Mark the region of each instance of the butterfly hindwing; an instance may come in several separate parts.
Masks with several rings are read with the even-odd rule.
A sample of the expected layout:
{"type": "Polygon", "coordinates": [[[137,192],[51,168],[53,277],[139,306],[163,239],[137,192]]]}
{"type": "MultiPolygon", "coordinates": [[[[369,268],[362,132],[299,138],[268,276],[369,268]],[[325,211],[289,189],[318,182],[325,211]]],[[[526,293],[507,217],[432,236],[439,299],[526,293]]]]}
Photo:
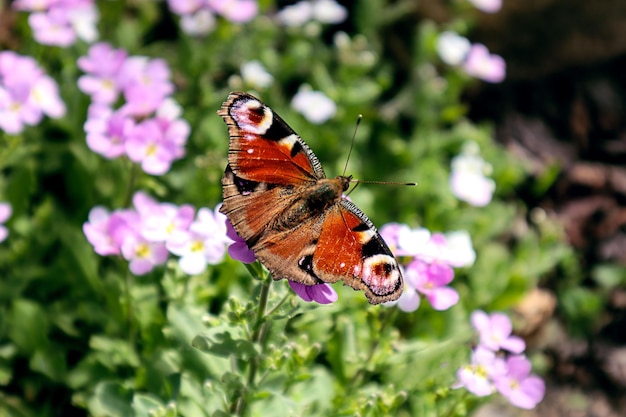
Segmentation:
{"type": "Polygon", "coordinates": [[[346,284],[358,290],[363,290],[371,304],[376,304],[397,299],[403,291],[403,280],[398,264],[394,256],[374,226],[364,213],[350,201],[343,199],[326,213],[313,261],[315,270],[321,276],[323,281],[334,282],[341,279],[346,284]]]}
{"type": "Polygon", "coordinates": [[[259,100],[245,93],[231,93],[219,112],[229,127],[230,141],[228,163],[222,180],[224,201],[221,210],[226,215],[238,234],[272,274],[275,279],[286,279],[308,285],[341,281],[357,290],[362,290],[372,305],[395,300],[402,294],[403,282],[398,263],[374,226],[364,213],[341,195],[349,188],[350,177],[326,178],[319,161],[303,140],[276,114],[259,100]]]}

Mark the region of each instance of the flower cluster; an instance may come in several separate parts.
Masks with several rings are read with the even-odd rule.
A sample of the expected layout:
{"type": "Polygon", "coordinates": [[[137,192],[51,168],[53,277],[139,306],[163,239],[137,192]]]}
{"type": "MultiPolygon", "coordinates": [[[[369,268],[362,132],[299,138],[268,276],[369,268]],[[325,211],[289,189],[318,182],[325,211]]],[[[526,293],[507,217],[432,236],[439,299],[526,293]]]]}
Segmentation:
{"type": "MultiPolygon", "coordinates": [[[[338,296],[334,289],[328,284],[322,284],[309,286],[292,281],[289,281],[289,285],[299,297],[308,302],[314,301],[320,304],[328,304],[337,301],[338,296]]],[[[226,219],[225,223],[227,230],[227,235],[233,242],[228,248],[229,255],[234,259],[246,263],[251,263],[255,261],[256,257],[253,251],[249,249],[244,239],[238,236],[231,223],[226,219]]]]}
{"type": "Polygon", "coordinates": [[[0,202],[0,242],[3,242],[7,238],[9,233],[8,229],[3,225],[10,217],[12,213],[12,208],[10,204],[6,202],[0,202]]]}
{"type": "Polygon", "coordinates": [[[400,259],[404,268],[405,288],[399,300],[395,302],[402,311],[412,312],[418,309],[420,304],[420,295],[423,295],[435,310],[445,310],[456,304],[459,299],[458,293],[452,288],[448,286],[454,277],[453,267],[461,267],[473,265],[476,256],[468,233],[463,231],[453,232],[447,234],[433,233],[424,228],[412,229],[406,225],[395,223],[390,223],[383,226],[380,232],[384,239],[396,256],[400,259]]]}
{"type": "Polygon", "coordinates": [[[59,95],[59,90],[55,80],[45,74],[33,58],[17,54],[11,51],[1,51],[0,56],[0,129],[10,134],[17,134],[23,131],[25,125],[37,125],[45,115],[54,118],[59,118],[65,116],[66,108],[59,95]]]}
{"type": "Polygon", "coordinates": [[[482,158],[479,154],[479,149],[477,144],[471,142],[464,145],[460,154],[453,159],[451,165],[451,173],[449,182],[453,194],[459,199],[477,207],[482,207],[486,205],[491,201],[495,188],[495,182],[486,176],[491,170],[491,166],[486,162],[482,158]]]}
{"type": "Polygon", "coordinates": [[[180,118],[181,110],[177,103],[169,96],[175,88],[170,80],[170,69],[163,59],[151,59],[141,56],[129,56],[123,49],[115,49],[106,43],[97,43],[89,49],[88,55],[78,59],[78,65],[86,74],[79,78],[78,85],[83,92],[91,96],[92,102],[88,111],[88,119],[85,124],[87,144],[95,152],[109,159],[125,155],[132,161],[139,164],[145,172],[154,175],[162,175],[169,170],[174,160],[181,158],[184,154],[184,147],[190,132],[189,124],[180,118]],[[124,101],[120,107],[114,107],[121,95],[124,101]]]}
{"type": "Polygon", "coordinates": [[[181,17],[180,25],[183,31],[188,34],[194,36],[200,36],[208,34],[215,28],[216,22],[216,14],[221,16],[230,21],[236,23],[244,23],[249,21],[257,15],[258,11],[258,7],[257,0],[168,0],[168,4],[171,11],[181,17]]]}
{"type": "Polygon", "coordinates": [[[96,26],[99,16],[94,0],[16,0],[12,5],[14,9],[31,12],[28,21],[36,41],[42,44],[66,47],[72,45],[79,38],[89,43],[93,42],[99,37],[96,26]]]}
{"type": "Polygon", "coordinates": [[[136,192],[133,198],[133,208],[117,210],[111,212],[100,206],[94,207],[89,214],[89,221],[83,225],[83,230],[88,240],[93,246],[96,253],[103,256],[120,255],[129,262],[130,271],[136,275],[142,275],[151,271],[155,266],[164,264],[170,253],[179,256],[179,265],[182,271],[191,275],[202,273],[208,264],[217,264],[221,262],[226,252],[226,246],[230,241],[226,235],[224,216],[219,211],[219,207],[213,211],[206,208],[199,209],[196,216],[194,207],[187,205],[177,206],[170,203],[159,203],[142,192],[136,192]]]}
{"type": "Polygon", "coordinates": [[[437,50],[439,55],[444,62],[450,65],[456,66],[460,65],[467,74],[491,83],[499,83],[503,81],[506,75],[506,64],[504,60],[501,56],[495,54],[491,54],[485,45],[479,43],[473,44],[466,38],[454,32],[447,31],[441,33],[437,41],[437,50]]]}
{"type": "Polygon", "coordinates": [[[471,318],[473,326],[479,333],[479,343],[473,352],[470,364],[461,367],[457,372],[458,382],[455,387],[464,387],[472,393],[478,396],[487,396],[496,391],[505,397],[516,407],[527,409],[532,409],[542,400],[545,393],[545,382],[537,376],[531,374],[531,364],[527,357],[522,354],[525,349],[525,342],[518,337],[512,335],[512,325],[510,319],[502,313],[496,313],[489,315],[479,310],[472,313],[471,318]]]}
{"type": "Polygon", "coordinates": [[[311,21],[314,21],[325,24],[335,24],[343,22],[347,16],[347,12],[345,8],[334,0],[318,0],[310,1],[304,0],[285,7],[277,15],[278,21],[286,26],[299,27],[311,21]]]}

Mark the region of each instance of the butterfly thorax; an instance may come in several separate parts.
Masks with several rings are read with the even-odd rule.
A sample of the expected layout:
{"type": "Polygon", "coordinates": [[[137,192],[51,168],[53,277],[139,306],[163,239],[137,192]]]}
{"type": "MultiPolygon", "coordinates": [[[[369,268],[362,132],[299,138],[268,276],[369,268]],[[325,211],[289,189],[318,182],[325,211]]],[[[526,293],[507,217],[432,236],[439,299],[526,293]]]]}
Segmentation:
{"type": "Polygon", "coordinates": [[[297,226],[312,217],[318,216],[323,213],[331,206],[337,203],[341,200],[343,192],[346,191],[349,186],[350,177],[339,176],[335,178],[322,178],[311,184],[295,188],[292,195],[295,197],[292,204],[278,217],[277,222],[274,226],[274,230],[287,230],[297,226]]]}

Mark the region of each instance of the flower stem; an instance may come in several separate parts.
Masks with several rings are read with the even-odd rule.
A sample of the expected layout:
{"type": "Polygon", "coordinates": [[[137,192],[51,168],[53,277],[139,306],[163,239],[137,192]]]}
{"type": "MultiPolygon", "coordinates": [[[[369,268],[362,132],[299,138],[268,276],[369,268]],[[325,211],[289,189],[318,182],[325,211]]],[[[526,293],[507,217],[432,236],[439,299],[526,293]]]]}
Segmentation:
{"type": "MultiPolygon", "coordinates": [[[[253,326],[253,331],[250,339],[254,343],[258,344],[261,352],[263,348],[263,342],[268,332],[270,322],[266,320],[266,311],[272,279],[268,274],[262,280],[261,290],[259,297],[259,302],[255,319],[253,326]]],[[[246,387],[242,389],[239,396],[236,401],[234,409],[236,415],[244,417],[246,406],[245,396],[248,389],[254,385],[259,365],[259,356],[255,356],[251,358],[249,367],[246,387]]]]}

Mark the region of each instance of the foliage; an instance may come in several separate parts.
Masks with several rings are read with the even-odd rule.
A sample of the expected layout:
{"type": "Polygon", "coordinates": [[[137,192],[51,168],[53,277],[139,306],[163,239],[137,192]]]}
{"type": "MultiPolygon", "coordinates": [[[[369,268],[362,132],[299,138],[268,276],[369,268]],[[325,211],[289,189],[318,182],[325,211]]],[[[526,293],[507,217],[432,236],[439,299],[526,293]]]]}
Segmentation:
{"type": "MultiPolygon", "coordinates": [[[[507,310],[544,277],[566,270],[568,294],[564,309],[581,320],[594,321],[602,299],[573,288],[579,279],[573,252],[562,242],[561,231],[546,218],[532,217],[515,192],[528,173],[527,166],[493,143],[489,125],[476,125],[466,119],[460,95],[474,81],[460,69],[441,64],[435,49],[440,28],[426,21],[402,30],[402,36],[413,38],[413,50],[405,51],[406,63],[395,62],[387,50],[390,32],[403,15],[401,8],[388,8],[381,1],[357,2],[346,24],[338,26],[312,22],[297,28],[276,24],[274,3],[260,1],[258,17],[242,25],[218,16],[215,30],[204,37],[193,38],[177,29],[178,18],[160,1],[99,2],[101,39],[132,54],[164,59],[171,68],[176,98],[191,129],[184,156],[163,176],[150,176],[126,159],[104,159],[85,144],[88,97],[77,88],[78,58],[87,54],[90,45],[80,42],[66,48],[40,45],[33,40],[26,13],[19,13],[13,35],[18,54],[33,56],[58,83],[68,114],[57,120],[48,119],[17,134],[0,136],[0,196],[14,208],[6,227],[11,231],[0,252],[0,414],[22,416],[88,415],[100,416],[353,415],[436,416],[469,414],[480,402],[453,388],[458,367],[469,361],[472,334],[469,316],[474,309],[507,310]],[[410,315],[393,307],[369,306],[362,294],[336,285],[340,301],[328,306],[305,304],[282,282],[273,282],[257,264],[247,269],[229,257],[198,275],[184,275],[174,258],[146,275],[132,276],[124,258],[97,256],[81,229],[94,205],[117,209],[128,207],[132,193],[140,189],[159,201],[214,208],[221,200],[220,179],[227,159],[227,128],[215,113],[231,90],[250,90],[279,113],[313,148],[330,176],[342,173],[357,115],[363,114],[348,169],[358,179],[419,182],[418,188],[362,185],[350,196],[376,224],[400,222],[437,231],[467,230],[478,256],[474,266],[458,270],[454,284],[461,302],[447,311],[436,311],[426,305],[410,315]],[[456,199],[447,186],[451,160],[468,141],[478,144],[482,157],[491,164],[496,195],[488,206],[476,208],[456,199]],[[337,112],[328,122],[314,126],[290,106],[290,100],[304,84],[324,93],[336,103],[337,112]],[[259,60],[275,80],[267,88],[251,85],[239,75],[241,65],[259,60]]],[[[613,273],[599,269],[596,279],[608,285],[613,273]]],[[[457,27],[472,15],[462,8],[457,27]]]]}

